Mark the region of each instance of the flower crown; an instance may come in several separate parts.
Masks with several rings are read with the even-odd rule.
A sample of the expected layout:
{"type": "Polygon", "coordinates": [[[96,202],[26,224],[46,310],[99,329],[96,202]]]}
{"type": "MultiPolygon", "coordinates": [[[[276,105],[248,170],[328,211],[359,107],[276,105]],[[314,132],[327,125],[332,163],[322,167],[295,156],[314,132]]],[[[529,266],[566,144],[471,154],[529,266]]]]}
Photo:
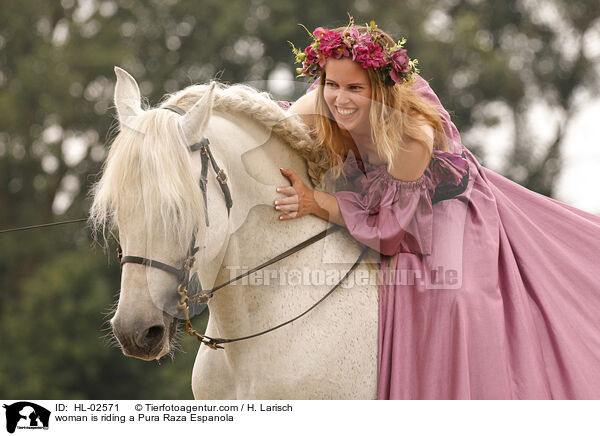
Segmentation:
{"type": "Polygon", "coordinates": [[[395,83],[402,83],[412,80],[412,75],[420,71],[416,68],[419,59],[411,60],[403,47],[406,42],[404,37],[393,46],[388,48],[383,46],[381,41],[383,34],[377,32],[377,26],[373,20],[367,27],[367,32],[361,34],[358,29],[354,27],[354,19],[349,14],[350,20],[348,25],[341,33],[319,27],[314,30],[312,34],[304,27],[314,41],[303,52],[298,49],[290,42],[293,51],[296,57],[296,63],[302,63],[302,68],[296,68],[297,77],[306,76],[313,80],[320,75],[322,69],[326,63],[326,58],[331,57],[338,59],[350,56],[365,69],[371,67],[380,74],[382,81],[391,85],[395,83]]]}

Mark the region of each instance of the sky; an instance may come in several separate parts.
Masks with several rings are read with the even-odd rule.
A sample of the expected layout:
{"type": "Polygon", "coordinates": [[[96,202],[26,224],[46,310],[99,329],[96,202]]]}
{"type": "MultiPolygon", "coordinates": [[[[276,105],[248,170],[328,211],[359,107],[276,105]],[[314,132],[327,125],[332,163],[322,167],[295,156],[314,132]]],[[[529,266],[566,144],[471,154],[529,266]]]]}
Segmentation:
{"type": "MultiPolygon", "coordinates": [[[[556,183],[556,188],[553,198],[588,212],[600,215],[600,136],[597,131],[600,118],[600,99],[593,99],[580,95],[578,109],[569,124],[564,137],[562,146],[563,166],[556,183]]],[[[511,123],[508,109],[497,103],[491,110],[498,115],[503,122],[493,128],[475,128],[468,132],[461,132],[463,143],[467,148],[470,141],[484,144],[485,166],[501,174],[508,148],[513,144],[511,123]]],[[[529,127],[540,139],[541,143],[551,140],[553,131],[552,126],[556,116],[550,109],[538,107],[532,110],[529,127]]]]}
{"type": "Polygon", "coordinates": [[[566,135],[564,148],[565,162],[563,170],[558,183],[555,197],[559,200],[594,214],[600,215],[600,137],[598,127],[600,120],[600,99],[596,99],[587,104],[574,119],[566,135]]]}

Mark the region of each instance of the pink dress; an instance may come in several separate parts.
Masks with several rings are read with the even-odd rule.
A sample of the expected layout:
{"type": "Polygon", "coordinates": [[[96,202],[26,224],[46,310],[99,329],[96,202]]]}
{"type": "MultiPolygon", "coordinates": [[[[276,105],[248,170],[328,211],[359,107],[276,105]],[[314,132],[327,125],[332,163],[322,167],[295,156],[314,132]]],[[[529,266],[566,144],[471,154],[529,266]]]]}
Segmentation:
{"type": "Polygon", "coordinates": [[[397,180],[388,173],[385,166],[363,163],[350,155],[343,168],[354,189],[334,193],[349,231],[356,240],[382,253],[379,304],[378,399],[600,399],[600,217],[531,191],[480,165],[476,159],[461,143],[459,133],[426,81],[418,77],[417,87],[424,97],[439,107],[450,147],[449,153],[435,148],[430,165],[421,178],[410,182],[397,180]]]}

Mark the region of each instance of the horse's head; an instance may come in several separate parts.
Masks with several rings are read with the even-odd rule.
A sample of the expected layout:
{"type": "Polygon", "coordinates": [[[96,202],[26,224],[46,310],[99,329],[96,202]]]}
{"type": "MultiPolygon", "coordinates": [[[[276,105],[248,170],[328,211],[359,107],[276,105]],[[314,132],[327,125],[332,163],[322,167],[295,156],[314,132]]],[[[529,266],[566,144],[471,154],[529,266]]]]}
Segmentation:
{"type": "MultiPolygon", "coordinates": [[[[114,333],[122,347],[124,354],[146,360],[157,359],[169,352],[181,313],[177,306],[180,297],[176,291],[185,271],[183,267],[192,241],[199,247],[198,260],[214,259],[224,244],[228,233],[228,214],[224,199],[215,182],[206,187],[206,194],[211,200],[210,213],[204,210],[203,194],[199,184],[201,173],[200,153],[191,153],[190,146],[200,141],[209,119],[213,102],[213,85],[184,115],[162,108],[142,110],[139,87],[133,78],[123,70],[116,68],[117,80],[114,99],[118,115],[120,130],[111,147],[101,178],[94,191],[94,199],[91,211],[91,223],[98,227],[113,226],[118,232],[118,238],[124,256],[154,260],[154,264],[131,261],[123,263],[119,303],[115,314],[111,321],[114,333]],[[211,232],[208,240],[205,230],[205,214],[209,214],[211,232]],[[172,267],[172,269],[156,267],[159,263],[172,267]]],[[[200,273],[211,261],[199,261],[195,267],[200,273]]]]}

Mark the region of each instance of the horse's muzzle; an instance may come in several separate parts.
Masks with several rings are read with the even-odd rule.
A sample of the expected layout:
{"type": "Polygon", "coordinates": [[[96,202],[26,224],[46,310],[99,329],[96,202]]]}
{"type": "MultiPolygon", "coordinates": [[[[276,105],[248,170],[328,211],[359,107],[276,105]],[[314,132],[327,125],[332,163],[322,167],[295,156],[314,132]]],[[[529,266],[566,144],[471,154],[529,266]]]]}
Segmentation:
{"type": "Polygon", "coordinates": [[[123,325],[118,319],[112,321],[113,328],[113,332],[121,346],[124,355],[137,358],[144,360],[149,360],[158,359],[168,352],[170,339],[173,336],[175,327],[172,325],[166,325],[163,323],[155,323],[145,328],[131,325],[127,326],[123,325]]]}

